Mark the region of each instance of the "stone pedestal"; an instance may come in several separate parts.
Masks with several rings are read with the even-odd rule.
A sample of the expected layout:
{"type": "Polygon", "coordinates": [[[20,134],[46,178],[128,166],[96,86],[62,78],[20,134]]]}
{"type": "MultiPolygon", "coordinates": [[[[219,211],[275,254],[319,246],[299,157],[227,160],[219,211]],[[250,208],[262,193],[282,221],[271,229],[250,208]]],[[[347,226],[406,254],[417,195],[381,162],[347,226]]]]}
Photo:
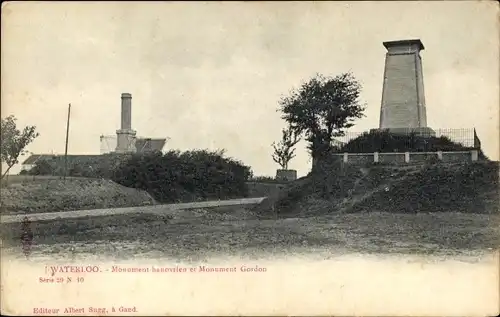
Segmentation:
{"type": "Polygon", "coordinates": [[[132,153],[136,152],[136,145],[135,147],[136,139],[136,131],[132,130],[125,129],[121,129],[116,131],[117,137],[117,146],[115,152],[118,153],[132,153]]]}
{"type": "Polygon", "coordinates": [[[288,170],[278,169],[276,173],[276,180],[283,181],[293,181],[297,179],[297,171],[295,170],[288,170]]]}

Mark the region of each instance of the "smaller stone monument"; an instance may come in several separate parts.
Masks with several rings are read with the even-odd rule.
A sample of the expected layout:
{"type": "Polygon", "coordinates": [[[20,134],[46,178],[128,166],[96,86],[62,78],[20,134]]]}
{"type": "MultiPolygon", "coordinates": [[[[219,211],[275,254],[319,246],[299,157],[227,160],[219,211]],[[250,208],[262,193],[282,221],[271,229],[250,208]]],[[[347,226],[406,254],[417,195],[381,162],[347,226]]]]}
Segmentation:
{"type": "Polygon", "coordinates": [[[275,179],[278,181],[282,181],[286,182],[293,181],[297,179],[297,172],[296,170],[282,169],[278,169],[276,173],[276,175],[275,179]]]}

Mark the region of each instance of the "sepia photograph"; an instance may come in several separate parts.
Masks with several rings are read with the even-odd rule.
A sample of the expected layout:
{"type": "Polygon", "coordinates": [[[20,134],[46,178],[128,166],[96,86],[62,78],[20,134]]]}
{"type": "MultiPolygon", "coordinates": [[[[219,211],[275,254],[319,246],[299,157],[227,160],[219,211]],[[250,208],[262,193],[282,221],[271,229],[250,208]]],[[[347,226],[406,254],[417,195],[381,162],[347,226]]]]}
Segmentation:
{"type": "Polygon", "coordinates": [[[494,1],[408,1],[186,2],[8,1],[1,4],[1,186],[0,191],[1,315],[85,316],[332,315],[355,316],[497,316],[500,309],[500,202],[499,198],[500,88],[499,4],[494,1]]]}

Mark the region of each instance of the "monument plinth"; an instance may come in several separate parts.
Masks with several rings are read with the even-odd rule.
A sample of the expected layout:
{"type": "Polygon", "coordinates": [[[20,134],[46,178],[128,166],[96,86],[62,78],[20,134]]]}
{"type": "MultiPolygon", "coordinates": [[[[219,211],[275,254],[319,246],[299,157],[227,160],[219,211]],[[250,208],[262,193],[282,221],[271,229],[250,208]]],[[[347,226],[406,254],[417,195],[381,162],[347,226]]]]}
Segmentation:
{"type": "Polygon", "coordinates": [[[116,131],[117,137],[117,142],[116,153],[131,153],[136,152],[136,148],[135,144],[136,138],[136,131],[132,130],[131,123],[131,102],[132,98],[131,94],[127,93],[123,93],[121,96],[121,129],[116,131]]]}
{"type": "Polygon", "coordinates": [[[406,134],[410,132],[414,132],[431,136],[435,134],[427,125],[422,66],[420,51],[424,50],[424,46],[418,38],[414,40],[405,40],[385,42],[383,44],[387,50],[385,62],[384,76],[381,107],[379,129],[388,130],[392,133],[398,133],[406,134]]]}

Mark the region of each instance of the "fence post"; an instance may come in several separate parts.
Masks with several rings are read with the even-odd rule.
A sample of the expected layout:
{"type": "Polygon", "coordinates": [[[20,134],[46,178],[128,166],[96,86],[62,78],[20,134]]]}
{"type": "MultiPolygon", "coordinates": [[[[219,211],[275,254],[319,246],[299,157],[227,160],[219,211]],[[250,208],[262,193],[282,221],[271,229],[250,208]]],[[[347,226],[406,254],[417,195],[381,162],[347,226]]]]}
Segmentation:
{"type": "Polygon", "coordinates": [[[443,160],[443,155],[442,151],[437,151],[437,154],[438,160],[443,160]]]}
{"type": "Polygon", "coordinates": [[[471,153],[471,157],[472,161],[477,161],[478,159],[478,151],[476,150],[472,150],[471,153]]]}
{"type": "Polygon", "coordinates": [[[379,162],[379,153],[378,152],[374,152],[374,162],[377,163],[379,162]]]}
{"type": "Polygon", "coordinates": [[[410,153],[408,152],[403,153],[405,154],[405,163],[409,163],[410,161],[410,153]]]}
{"type": "Polygon", "coordinates": [[[349,153],[345,152],[343,158],[343,162],[346,163],[348,162],[348,154],[349,153]]]}

